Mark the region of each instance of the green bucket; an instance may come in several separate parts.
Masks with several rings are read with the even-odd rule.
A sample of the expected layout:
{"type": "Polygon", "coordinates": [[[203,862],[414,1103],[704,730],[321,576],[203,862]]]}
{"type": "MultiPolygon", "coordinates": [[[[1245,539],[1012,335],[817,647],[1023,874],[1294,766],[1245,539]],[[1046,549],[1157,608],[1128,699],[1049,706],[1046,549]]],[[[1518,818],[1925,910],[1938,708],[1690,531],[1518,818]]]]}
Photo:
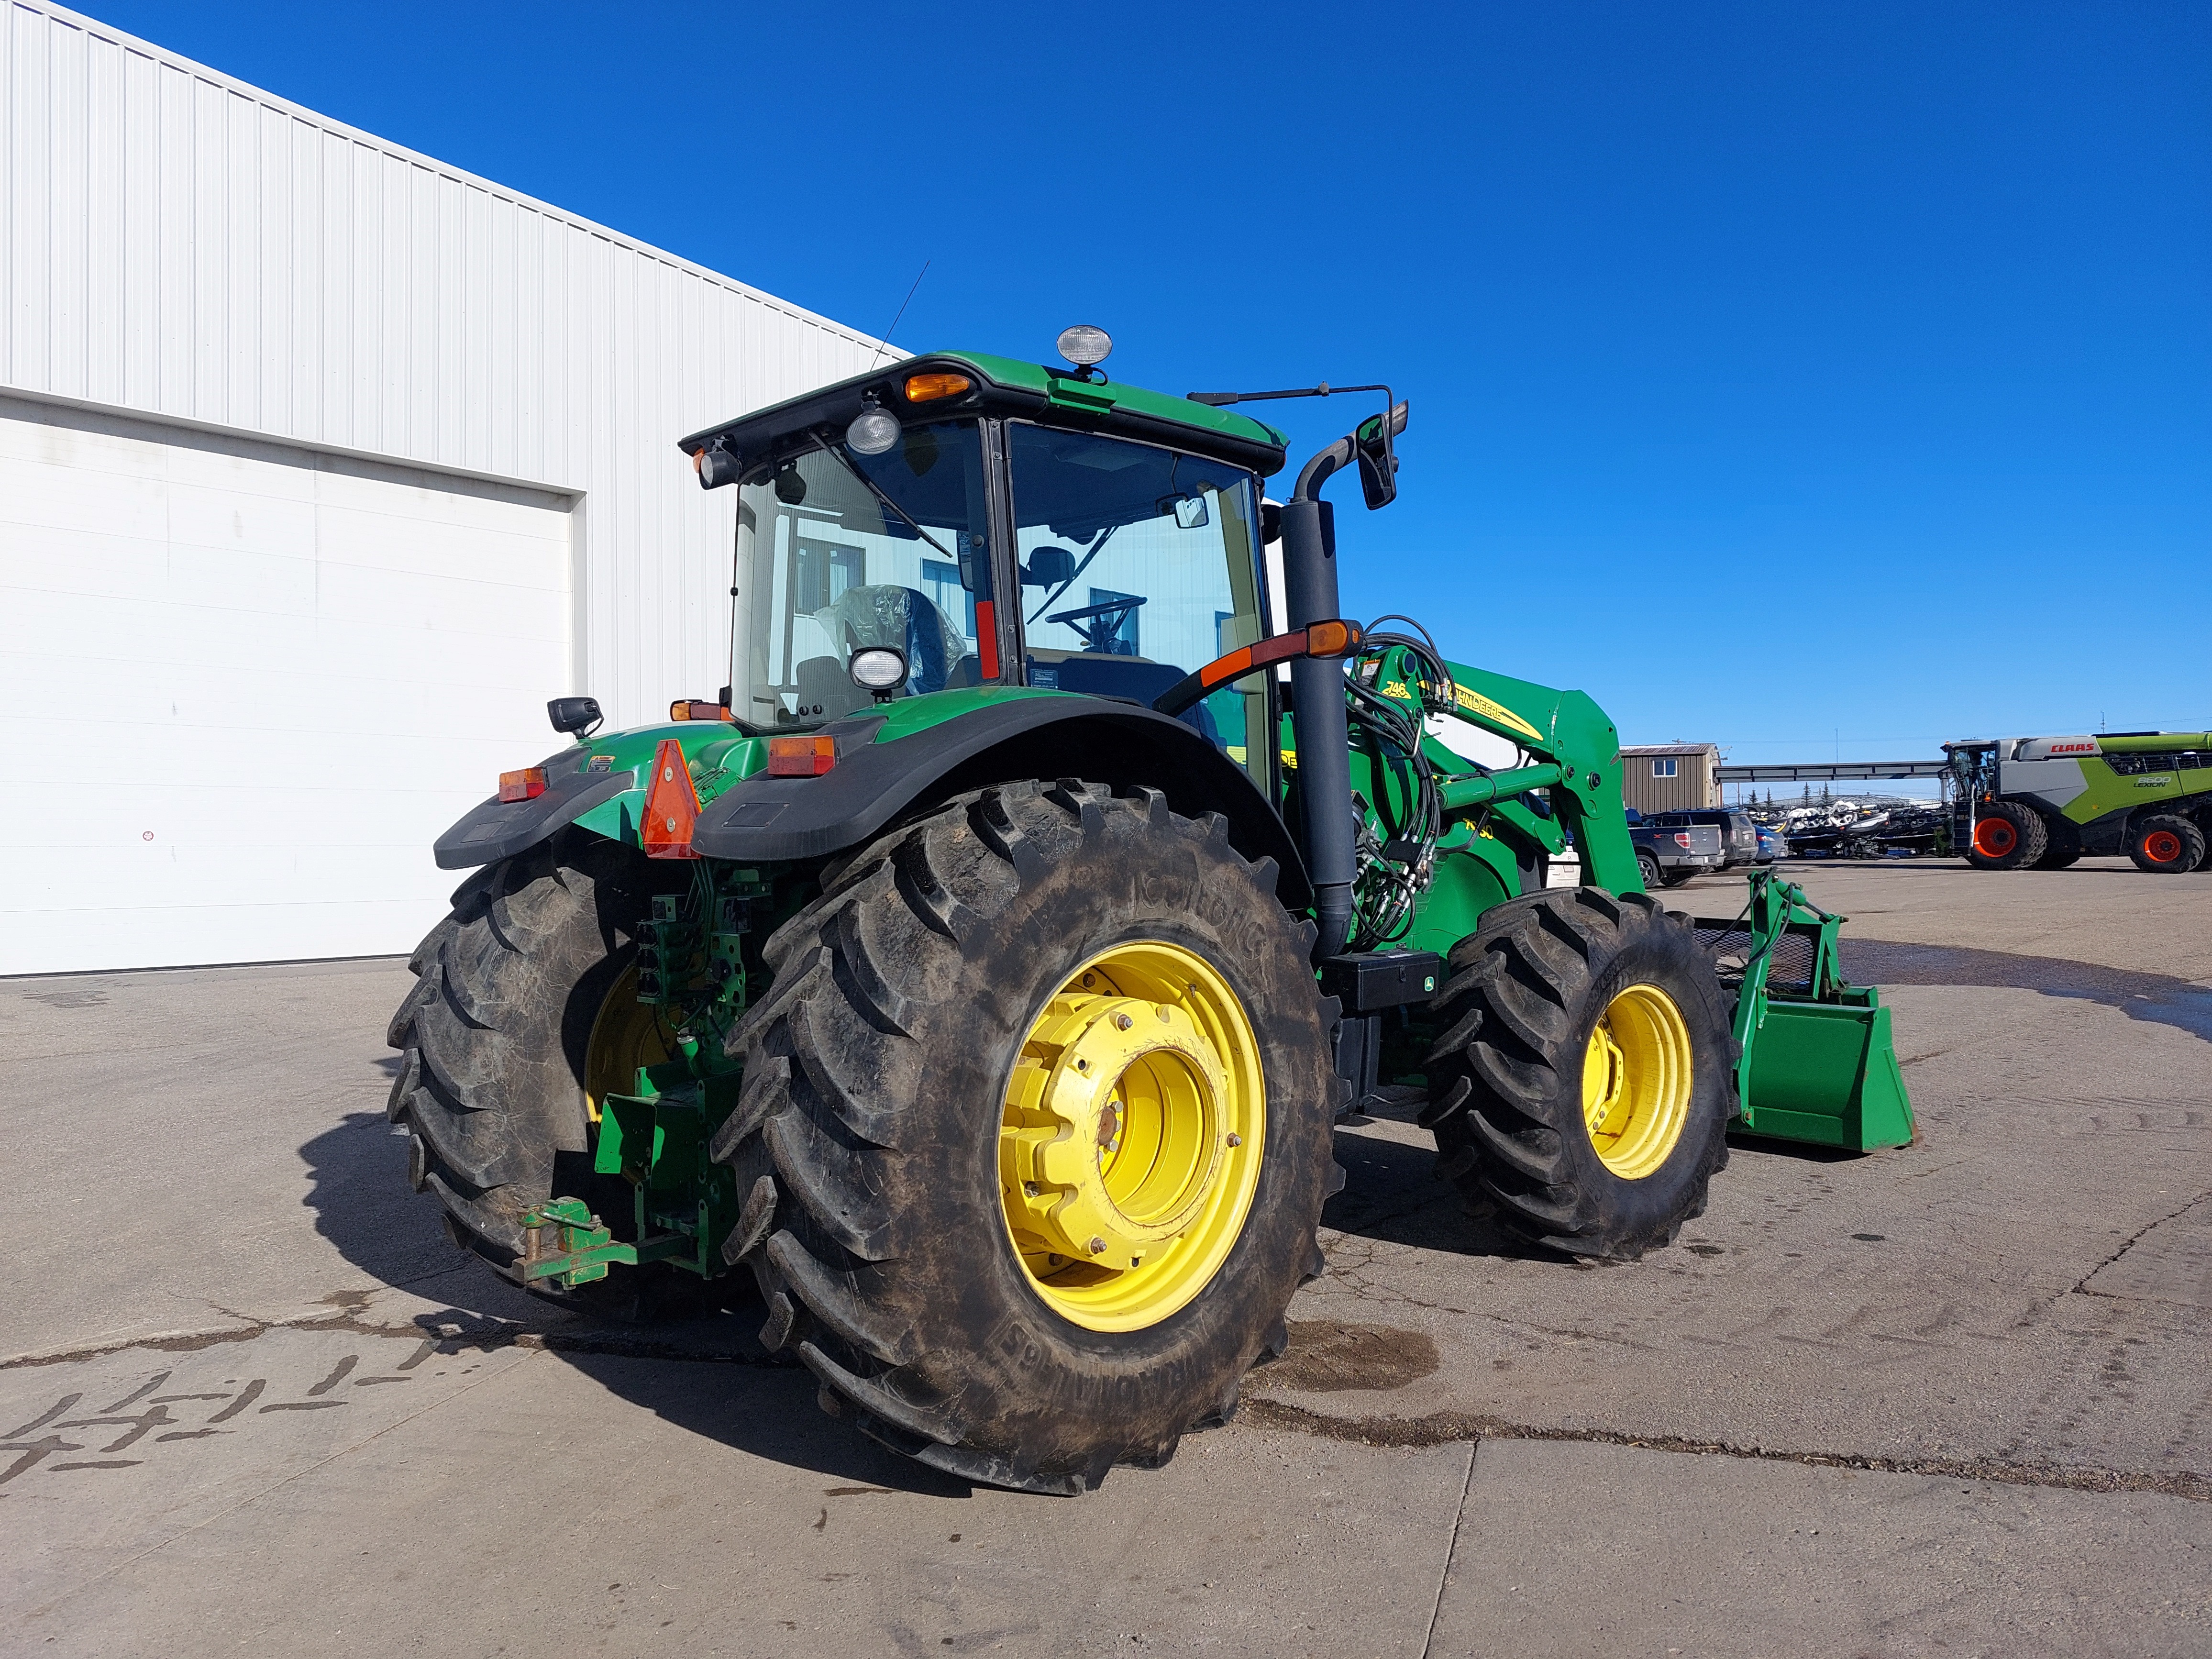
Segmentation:
{"type": "Polygon", "coordinates": [[[1750,1031],[1741,1076],[1742,1128],[1749,1133],[1860,1152],[1907,1145],[1915,1134],[1914,1119],[1892,1040],[1891,1015],[1872,987],[1848,987],[1838,1001],[1799,1000],[1768,994],[1763,1015],[1750,1031]]]}

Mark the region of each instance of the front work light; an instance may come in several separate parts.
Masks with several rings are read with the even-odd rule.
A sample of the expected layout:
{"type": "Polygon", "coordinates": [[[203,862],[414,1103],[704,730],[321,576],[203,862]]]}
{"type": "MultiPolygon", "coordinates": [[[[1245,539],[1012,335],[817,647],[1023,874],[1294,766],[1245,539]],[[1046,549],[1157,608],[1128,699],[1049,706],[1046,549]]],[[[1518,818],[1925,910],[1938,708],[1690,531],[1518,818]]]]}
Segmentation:
{"type": "Polygon", "coordinates": [[[1057,338],[1056,349],[1065,359],[1079,368],[1086,370],[1104,361],[1112,352],[1112,340],[1105,330],[1091,325],[1075,325],[1063,331],[1057,338]]]}
{"type": "Polygon", "coordinates": [[[836,738],[826,734],[778,736],[769,739],[767,773],[772,777],[809,777],[824,775],[836,765],[836,738]]]}
{"type": "Polygon", "coordinates": [[[899,442],[902,429],[896,418],[879,407],[872,400],[848,426],[845,441],[848,448],[859,454],[872,456],[886,453],[899,442]]]}
{"type": "Polygon", "coordinates": [[[970,390],[974,382],[968,377],[957,374],[939,372],[910,375],[904,383],[904,395],[909,403],[917,403],[938,400],[957,396],[970,390]]]}
{"type": "Polygon", "coordinates": [[[893,647],[872,647],[856,649],[850,660],[848,672],[855,686],[879,696],[887,694],[905,684],[909,668],[903,652],[893,647]]]}

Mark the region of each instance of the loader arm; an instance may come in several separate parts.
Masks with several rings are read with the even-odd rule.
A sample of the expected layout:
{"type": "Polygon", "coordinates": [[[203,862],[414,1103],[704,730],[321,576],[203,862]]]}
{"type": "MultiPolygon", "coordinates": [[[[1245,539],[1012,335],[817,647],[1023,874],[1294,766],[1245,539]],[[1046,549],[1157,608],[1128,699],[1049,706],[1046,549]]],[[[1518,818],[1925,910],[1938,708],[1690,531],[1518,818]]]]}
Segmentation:
{"type": "MultiPolygon", "coordinates": [[[[1494,804],[1493,811],[1554,854],[1563,850],[1562,828],[1571,836],[1583,861],[1583,881],[1616,893],[1643,891],[1644,884],[1625,818],[1618,730],[1595,701],[1583,692],[1553,689],[1449,660],[1444,665],[1454,679],[1449,696],[1457,716],[1519,747],[1529,763],[1486,773],[1438,744],[1433,745],[1450,774],[1440,782],[1444,806],[1455,815],[1494,804]],[[1521,804],[1517,798],[1534,789],[1547,789],[1555,817],[1548,822],[1521,804]]],[[[1384,660],[1379,678],[1383,694],[1406,696],[1405,676],[1415,671],[1411,653],[1400,653],[1384,660]]]]}

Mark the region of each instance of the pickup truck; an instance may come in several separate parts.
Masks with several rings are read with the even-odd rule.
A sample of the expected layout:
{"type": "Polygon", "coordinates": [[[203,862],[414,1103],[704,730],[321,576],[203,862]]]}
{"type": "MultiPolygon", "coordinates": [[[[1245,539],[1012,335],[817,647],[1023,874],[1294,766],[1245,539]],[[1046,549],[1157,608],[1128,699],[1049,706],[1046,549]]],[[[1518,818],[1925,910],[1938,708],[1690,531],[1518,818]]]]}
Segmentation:
{"type": "Polygon", "coordinates": [[[1672,825],[1645,819],[1632,808],[1627,814],[1630,833],[1647,889],[1679,886],[1696,875],[1722,870],[1728,862],[1719,827],[1711,824],[1672,825]]]}
{"type": "Polygon", "coordinates": [[[1725,865],[1731,867],[1762,862],[1756,823],[1747,812],[1737,809],[1688,809],[1655,814],[1649,821],[1662,828],[1681,828],[1700,825],[1711,825],[1719,831],[1725,865]]]}

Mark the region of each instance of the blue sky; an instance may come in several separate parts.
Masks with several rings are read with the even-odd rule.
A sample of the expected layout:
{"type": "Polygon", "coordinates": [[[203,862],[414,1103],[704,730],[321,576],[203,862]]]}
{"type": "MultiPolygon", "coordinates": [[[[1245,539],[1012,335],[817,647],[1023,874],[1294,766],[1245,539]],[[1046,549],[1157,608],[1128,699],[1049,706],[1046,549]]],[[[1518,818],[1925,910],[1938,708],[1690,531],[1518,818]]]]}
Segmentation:
{"type": "MultiPolygon", "coordinates": [[[[224,5],[108,0],[97,16],[313,107],[612,226],[866,331],[884,330],[927,259],[896,342],[1046,357],[1065,323],[1094,320],[1116,337],[1110,374],[1170,391],[1390,380],[1413,403],[1398,504],[1370,516],[1342,483],[1347,609],[1414,611],[1455,657],[1596,695],[1631,741],[1712,738],[1741,760],[1923,756],[1946,736],[2212,724],[2212,7],[2198,3],[1826,3],[1267,7],[224,5]]],[[[1275,405],[1304,453],[1367,411],[1335,403],[1275,405]]]]}

